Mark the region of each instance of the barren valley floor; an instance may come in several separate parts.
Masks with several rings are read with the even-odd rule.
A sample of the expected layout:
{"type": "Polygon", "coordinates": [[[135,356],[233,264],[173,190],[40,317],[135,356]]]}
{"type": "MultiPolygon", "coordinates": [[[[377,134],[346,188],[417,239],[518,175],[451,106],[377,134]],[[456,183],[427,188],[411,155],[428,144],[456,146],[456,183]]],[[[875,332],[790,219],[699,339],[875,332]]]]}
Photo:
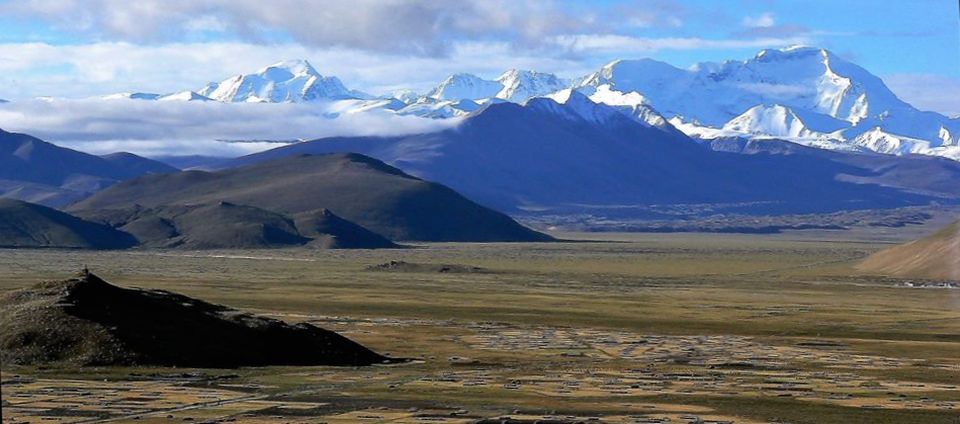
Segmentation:
{"type": "Polygon", "coordinates": [[[0,250],[0,290],[12,290],[42,281],[66,278],[85,265],[108,281],[124,286],[168,290],[293,322],[304,321],[335,330],[379,352],[415,360],[401,365],[362,367],[275,367],[228,369],[185,369],[142,367],[31,367],[2,365],[2,422],[326,422],[455,423],[464,422],[575,422],[593,419],[613,423],[774,422],[807,423],[957,423],[960,416],[960,289],[918,287],[924,282],[862,275],[852,268],[857,261],[894,241],[914,237],[920,229],[868,233],[795,233],[763,236],[679,234],[560,234],[579,242],[527,244],[421,244],[401,250],[122,251],[0,250]],[[407,263],[369,268],[393,260],[407,263]]]}

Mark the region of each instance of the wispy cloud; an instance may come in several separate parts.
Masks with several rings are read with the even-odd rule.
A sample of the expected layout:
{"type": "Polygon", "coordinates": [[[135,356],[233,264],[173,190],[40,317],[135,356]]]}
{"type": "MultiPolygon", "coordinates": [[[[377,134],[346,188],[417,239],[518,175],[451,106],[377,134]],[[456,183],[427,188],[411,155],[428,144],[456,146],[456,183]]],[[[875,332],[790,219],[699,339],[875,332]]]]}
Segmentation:
{"type": "Polygon", "coordinates": [[[943,75],[906,73],[885,76],[883,80],[898,97],[921,110],[934,111],[954,117],[960,116],[960,96],[955,95],[960,92],[960,78],[943,75]]]}
{"type": "Polygon", "coordinates": [[[654,38],[613,35],[582,34],[555,37],[552,41],[559,47],[571,52],[621,52],[631,54],[649,54],[663,50],[702,50],[783,47],[788,45],[809,43],[809,39],[805,37],[795,37],[779,38],[769,37],[749,39],[708,39],[696,37],[676,37],[654,38]]]}
{"type": "Polygon", "coordinates": [[[216,140],[278,140],[303,139],[348,135],[399,135],[432,132],[456,125],[458,120],[434,120],[409,116],[399,116],[386,111],[347,114],[331,117],[326,104],[276,104],[197,102],[162,102],[120,99],[107,101],[97,99],[77,100],[30,100],[0,104],[0,129],[28,133],[42,139],[84,151],[100,154],[118,151],[126,151],[146,155],[192,154],[239,155],[277,146],[269,143],[224,143],[216,140]]]}
{"type": "Polygon", "coordinates": [[[773,27],[776,23],[775,16],[772,12],[767,12],[757,16],[748,16],[743,18],[742,23],[745,26],[751,28],[766,28],[773,27]]]}

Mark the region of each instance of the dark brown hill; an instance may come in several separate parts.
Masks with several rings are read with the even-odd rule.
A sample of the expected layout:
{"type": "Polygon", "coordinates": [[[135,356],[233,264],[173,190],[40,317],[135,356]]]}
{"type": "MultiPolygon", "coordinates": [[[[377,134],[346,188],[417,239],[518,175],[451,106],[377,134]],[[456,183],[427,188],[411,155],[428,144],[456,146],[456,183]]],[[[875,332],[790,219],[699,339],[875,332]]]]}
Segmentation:
{"type": "Polygon", "coordinates": [[[389,240],[358,225],[343,219],[325,210],[302,213],[293,218],[260,208],[224,202],[214,204],[145,208],[138,205],[121,209],[85,210],[76,213],[85,219],[109,225],[135,236],[141,247],[196,249],[247,249],[270,248],[307,245],[311,247],[329,249],[371,249],[400,247],[389,240]]]}
{"type": "Polygon", "coordinates": [[[120,249],[130,247],[136,244],[136,240],[130,235],[106,225],[87,221],[65,213],[43,206],[17,200],[0,198],[0,247],[11,248],[69,248],[92,249],[120,249]]]}
{"type": "Polygon", "coordinates": [[[257,207],[290,216],[327,209],[346,219],[394,240],[447,241],[551,241],[549,236],[524,227],[505,215],[475,203],[444,186],[418,179],[372,158],[357,154],[327,154],[323,155],[296,155],[275,160],[216,172],[186,171],[172,174],[147,176],[115,185],[69,207],[70,211],[128,208],[138,204],[149,208],[163,206],[216,203],[222,201],[257,207]]]}
{"type": "Polygon", "coordinates": [[[77,365],[147,365],[226,368],[244,366],[289,365],[330,365],[353,366],[382,363],[390,360],[336,333],[307,324],[290,324],[277,320],[257,316],[166,291],[121,288],[110,284],[90,273],[83,273],[78,277],[62,281],[44,283],[0,296],[0,304],[4,312],[0,322],[2,361],[8,364],[30,364],[63,363],[77,365]]]}

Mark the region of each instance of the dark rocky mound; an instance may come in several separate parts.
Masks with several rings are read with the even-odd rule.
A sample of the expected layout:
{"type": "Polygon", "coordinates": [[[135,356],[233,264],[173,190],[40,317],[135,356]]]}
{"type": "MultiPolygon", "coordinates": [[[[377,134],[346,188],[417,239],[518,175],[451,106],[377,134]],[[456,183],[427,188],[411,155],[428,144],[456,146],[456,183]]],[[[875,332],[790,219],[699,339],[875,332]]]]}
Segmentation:
{"type": "Polygon", "coordinates": [[[918,240],[879,251],[858,264],[857,268],[862,271],[895,276],[960,281],[960,221],[956,221],[933,234],[918,240]]]}
{"type": "Polygon", "coordinates": [[[413,263],[402,261],[390,261],[385,263],[369,266],[365,269],[371,271],[398,272],[436,273],[478,273],[487,272],[485,268],[458,264],[433,264],[413,263]]]}
{"type": "Polygon", "coordinates": [[[130,235],[106,225],[87,221],[47,207],[17,200],[0,198],[0,247],[29,248],[72,248],[95,249],[120,249],[130,247],[136,244],[136,240],[130,235]]]}
{"type": "Polygon", "coordinates": [[[224,202],[204,205],[163,206],[152,208],[145,208],[138,205],[124,209],[90,210],[78,211],[79,215],[89,220],[106,224],[132,234],[143,247],[197,249],[244,249],[269,248],[307,245],[311,247],[329,249],[371,249],[400,247],[389,240],[358,225],[343,219],[326,210],[315,211],[298,214],[295,220],[286,216],[260,208],[224,202]]]}
{"type": "Polygon", "coordinates": [[[363,227],[339,217],[326,209],[296,214],[294,222],[301,235],[312,238],[310,245],[321,248],[350,249],[396,248],[401,247],[386,238],[363,227]]]}
{"type": "Polygon", "coordinates": [[[501,241],[547,241],[553,238],[523,226],[507,216],[473,202],[447,187],[416,178],[375,159],[357,154],[327,154],[323,155],[297,155],[216,172],[186,171],[172,174],[147,176],[115,185],[69,207],[69,211],[128,208],[136,204],[151,208],[169,205],[208,204],[224,201],[261,208],[289,216],[325,209],[331,210],[346,219],[393,240],[496,242],[501,241]]]}
{"type": "Polygon", "coordinates": [[[63,363],[77,365],[144,365],[227,368],[243,366],[292,365],[324,365],[359,366],[390,362],[390,360],[336,333],[307,324],[288,324],[281,321],[257,316],[166,291],[121,288],[110,284],[92,274],[84,272],[78,277],[63,281],[42,283],[33,287],[4,294],[0,299],[4,313],[0,321],[0,358],[6,364],[30,364],[63,363]]]}

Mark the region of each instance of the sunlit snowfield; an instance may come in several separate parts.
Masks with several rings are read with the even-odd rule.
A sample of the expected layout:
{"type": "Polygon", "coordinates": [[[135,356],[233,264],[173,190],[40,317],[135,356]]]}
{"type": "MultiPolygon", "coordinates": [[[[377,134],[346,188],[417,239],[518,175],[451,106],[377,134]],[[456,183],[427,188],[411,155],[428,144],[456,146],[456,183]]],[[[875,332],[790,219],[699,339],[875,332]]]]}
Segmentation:
{"type": "Polygon", "coordinates": [[[294,322],[307,321],[342,333],[381,353],[418,360],[404,365],[360,368],[288,367],[229,369],[118,368],[57,369],[3,366],[3,422],[195,421],[266,422],[465,422],[508,417],[529,422],[548,418],[568,423],[596,417],[606,422],[685,423],[689,422],[896,423],[956,423],[960,408],[960,289],[903,288],[904,280],[858,275],[851,265],[894,240],[916,237],[924,228],[911,228],[877,233],[794,233],[774,236],[567,234],[563,237],[606,241],[541,244],[424,244],[405,250],[351,251],[290,250],[203,252],[105,252],[0,250],[0,288],[9,290],[42,280],[66,278],[84,265],[118,285],[165,289],[294,322]],[[394,260],[417,264],[456,264],[474,266],[481,270],[421,266],[411,270],[372,270],[367,267],[394,260]]]}

